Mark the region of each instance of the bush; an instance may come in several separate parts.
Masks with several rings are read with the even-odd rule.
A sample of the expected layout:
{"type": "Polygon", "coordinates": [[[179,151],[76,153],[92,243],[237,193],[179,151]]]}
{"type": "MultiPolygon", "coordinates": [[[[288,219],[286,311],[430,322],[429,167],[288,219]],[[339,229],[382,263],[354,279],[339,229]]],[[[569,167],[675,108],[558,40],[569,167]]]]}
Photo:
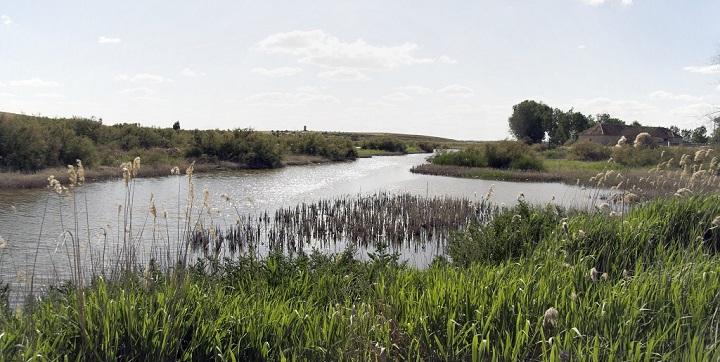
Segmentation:
{"type": "Polygon", "coordinates": [[[400,152],[405,153],[407,147],[405,143],[400,140],[396,138],[390,137],[382,137],[370,140],[363,143],[362,148],[367,149],[381,150],[391,152],[400,152]]]}
{"type": "Polygon", "coordinates": [[[600,161],[607,160],[610,156],[612,152],[610,148],[596,143],[585,141],[576,142],[570,149],[571,151],[571,158],[576,160],[585,161],[600,161]]]}
{"type": "Polygon", "coordinates": [[[623,165],[628,166],[642,167],[647,166],[653,166],[662,161],[660,159],[661,152],[658,150],[650,148],[637,148],[626,146],[622,147],[614,147],[612,150],[612,157],[614,161],[623,165]]]}
{"type": "Polygon", "coordinates": [[[487,167],[504,169],[527,170],[535,170],[539,171],[544,169],[542,161],[536,152],[528,145],[522,142],[516,141],[501,141],[494,143],[487,143],[479,148],[473,147],[463,150],[445,152],[435,156],[430,161],[435,164],[469,167],[487,167]]]}
{"type": "Polygon", "coordinates": [[[501,141],[496,143],[489,143],[484,145],[485,157],[487,161],[487,166],[494,168],[524,170],[535,170],[540,171],[545,168],[538,154],[528,145],[522,142],[508,141],[501,141]]]}
{"type": "Polygon", "coordinates": [[[473,147],[468,148],[468,149],[456,151],[453,150],[443,151],[439,153],[430,159],[430,162],[434,164],[451,166],[474,167],[486,167],[487,163],[483,153],[480,149],[473,147]]]}

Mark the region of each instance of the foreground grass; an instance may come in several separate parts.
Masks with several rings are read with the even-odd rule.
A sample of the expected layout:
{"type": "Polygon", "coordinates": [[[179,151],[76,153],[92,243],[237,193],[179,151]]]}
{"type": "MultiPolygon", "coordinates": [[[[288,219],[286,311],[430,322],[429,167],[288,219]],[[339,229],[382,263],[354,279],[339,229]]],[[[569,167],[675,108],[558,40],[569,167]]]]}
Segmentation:
{"type": "Polygon", "coordinates": [[[604,212],[573,212],[551,207],[533,207],[524,203],[498,212],[492,220],[455,236],[450,244],[474,257],[451,262],[438,259],[427,270],[410,269],[397,262],[397,256],[380,250],[366,262],[357,261],[351,248],[339,256],[274,254],[263,261],[248,257],[222,261],[205,261],[163,272],[148,264],[143,272],[115,280],[94,279],[80,294],[71,286],[60,288],[23,310],[1,312],[0,360],[56,359],[134,360],[508,360],[627,360],[717,360],[720,356],[720,258],[716,255],[719,237],[715,217],[720,214],[720,198],[714,197],[659,201],[637,208],[624,216],[612,216],[604,212]]]}

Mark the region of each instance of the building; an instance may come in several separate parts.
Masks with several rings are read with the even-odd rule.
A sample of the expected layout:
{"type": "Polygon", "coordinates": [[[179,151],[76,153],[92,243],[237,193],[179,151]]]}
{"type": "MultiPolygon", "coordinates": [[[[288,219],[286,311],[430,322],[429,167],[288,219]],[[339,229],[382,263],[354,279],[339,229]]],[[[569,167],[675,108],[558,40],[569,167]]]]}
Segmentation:
{"type": "Polygon", "coordinates": [[[633,143],[637,135],[644,132],[648,133],[655,141],[659,145],[671,146],[683,144],[683,138],[666,128],[662,127],[631,126],[627,125],[602,124],[598,124],[578,134],[578,141],[587,141],[611,146],[616,144],[621,137],[625,136],[629,144],[633,143]]]}

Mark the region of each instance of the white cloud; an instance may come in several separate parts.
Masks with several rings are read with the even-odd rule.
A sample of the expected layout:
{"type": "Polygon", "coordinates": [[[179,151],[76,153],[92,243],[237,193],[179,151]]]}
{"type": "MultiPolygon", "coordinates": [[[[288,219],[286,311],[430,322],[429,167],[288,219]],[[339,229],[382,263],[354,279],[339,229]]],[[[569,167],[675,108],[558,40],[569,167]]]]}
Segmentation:
{"type": "Polygon", "coordinates": [[[655,91],[648,96],[652,99],[669,100],[695,101],[703,100],[705,97],[699,96],[701,97],[682,94],[676,95],[670,92],[664,91],[655,91]]]}
{"type": "Polygon", "coordinates": [[[474,94],[474,90],[468,87],[459,85],[451,85],[438,90],[438,92],[446,96],[451,97],[472,97],[474,94]]]}
{"type": "Polygon", "coordinates": [[[0,20],[3,24],[8,26],[14,24],[14,23],[8,15],[2,14],[4,15],[0,15],[0,20]]]}
{"type": "Polygon", "coordinates": [[[125,95],[129,94],[146,95],[152,95],[156,93],[156,91],[152,89],[145,87],[140,87],[136,88],[132,88],[124,89],[118,92],[118,94],[122,94],[125,95]]]}
{"type": "Polygon", "coordinates": [[[420,86],[403,86],[399,87],[395,87],[394,89],[398,91],[405,92],[411,92],[419,94],[428,94],[433,93],[433,90],[429,88],[420,86]]]}
{"type": "Polygon", "coordinates": [[[361,39],[356,40],[352,43],[344,42],[332,35],[322,30],[301,31],[297,30],[289,32],[273,34],[259,42],[258,49],[263,52],[279,54],[289,54],[299,56],[298,62],[330,67],[352,68],[382,70],[395,68],[404,65],[427,63],[434,63],[433,59],[414,57],[411,53],[419,48],[416,44],[408,43],[392,46],[380,46],[372,45],[361,39]]]}
{"type": "Polygon", "coordinates": [[[184,68],[181,72],[182,76],[187,77],[191,77],[204,76],[205,74],[206,73],[198,72],[188,68],[184,68]]]}
{"type": "Polygon", "coordinates": [[[443,55],[438,58],[438,62],[445,64],[455,64],[458,62],[454,59],[453,59],[446,55],[443,55]]]}
{"type": "Polygon", "coordinates": [[[122,41],[121,38],[113,38],[101,36],[99,37],[98,38],[98,43],[101,44],[116,44],[121,42],[122,41]]]}
{"type": "Polygon", "coordinates": [[[0,92],[0,97],[14,97],[15,95],[10,93],[6,93],[0,92]]]}
{"type": "Polygon", "coordinates": [[[355,81],[368,80],[369,78],[359,71],[355,69],[340,69],[336,70],[332,70],[324,72],[318,74],[318,77],[331,80],[340,81],[355,81]]]}
{"type": "MultiPolygon", "coordinates": [[[[583,3],[594,6],[598,6],[603,4],[607,1],[605,0],[582,0],[583,3]]],[[[633,5],[633,0],[621,0],[621,5],[626,6],[633,5]]]]}
{"type": "Polygon", "coordinates": [[[258,105],[289,106],[298,106],[310,103],[323,102],[328,103],[341,103],[338,99],[329,95],[310,92],[299,91],[297,92],[267,92],[261,93],[248,97],[247,100],[252,103],[258,105]]]}
{"type": "Polygon", "coordinates": [[[127,75],[120,74],[115,77],[115,80],[123,81],[127,81],[139,83],[158,83],[173,82],[173,80],[157,75],[141,73],[142,74],[137,74],[131,77],[127,75]]]}
{"type": "Polygon", "coordinates": [[[267,69],[262,67],[257,67],[252,70],[253,73],[256,73],[271,77],[283,77],[292,76],[298,74],[302,72],[302,68],[296,67],[279,67],[271,69],[267,69]]]}
{"type": "Polygon", "coordinates": [[[323,87],[311,86],[304,86],[297,88],[298,93],[299,92],[316,93],[317,93],[324,89],[323,87]]]}
{"type": "Polygon", "coordinates": [[[578,44],[577,49],[583,50],[581,49],[586,49],[586,46],[582,44],[580,45],[579,46],[578,44]]]}
{"type": "Polygon", "coordinates": [[[692,72],[707,74],[711,74],[720,73],[720,64],[716,65],[704,66],[687,66],[683,68],[684,70],[692,72]]]}
{"type": "Polygon", "coordinates": [[[591,99],[578,99],[573,101],[573,103],[579,111],[586,113],[593,114],[607,113],[613,116],[627,121],[631,121],[637,119],[641,120],[643,116],[650,116],[653,112],[657,111],[657,108],[647,104],[632,100],[615,100],[603,97],[599,97],[591,99]]]}
{"type": "Polygon", "coordinates": [[[38,93],[34,95],[38,96],[36,97],[49,98],[65,98],[65,96],[57,93],[38,93]]]}
{"type": "Polygon", "coordinates": [[[412,99],[410,96],[402,92],[395,92],[384,96],[383,99],[393,101],[408,101],[412,99]]]}
{"type": "Polygon", "coordinates": [[[648,96],[652,99],[672,99],[673,97],[673,93],[665,91],[656,91],[652,93],[648,96]]]}
{"type": "Polygon", "coordinates": [[[703,118],[707,114],[711,112],[714,108],[712,104],[706,103],[697,103],[671,109],[669,112],[671,114],[678,117],[698,119],[703,118]]]}
{"type": "Polygon", "coordinates": [[[57,87],[61,85],[56,82],[52,81],[45,81],[38,78],[33,78],[26,80],[18,80],[8,82],[12,86],[20,86],[41,87],[57,87]]]}

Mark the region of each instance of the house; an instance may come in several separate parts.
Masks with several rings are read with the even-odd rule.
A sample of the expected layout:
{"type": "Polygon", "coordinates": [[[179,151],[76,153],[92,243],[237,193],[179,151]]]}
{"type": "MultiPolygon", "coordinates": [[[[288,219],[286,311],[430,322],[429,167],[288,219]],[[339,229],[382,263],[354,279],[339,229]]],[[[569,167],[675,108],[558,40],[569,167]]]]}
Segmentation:
{"type": "Polygon", "coordinates": [[[683,144],[683,138],[666,128],[662,127],[633,126],[627,125],[604,124],[600,123],[578,134],[578,141],[587,141],[611,146],[616,144],[621,137],[625,136],[629,144],[633,143],[637,135],[644,132],[648,133],[658,145],[665,145],[667,146],[683,144]]]}

